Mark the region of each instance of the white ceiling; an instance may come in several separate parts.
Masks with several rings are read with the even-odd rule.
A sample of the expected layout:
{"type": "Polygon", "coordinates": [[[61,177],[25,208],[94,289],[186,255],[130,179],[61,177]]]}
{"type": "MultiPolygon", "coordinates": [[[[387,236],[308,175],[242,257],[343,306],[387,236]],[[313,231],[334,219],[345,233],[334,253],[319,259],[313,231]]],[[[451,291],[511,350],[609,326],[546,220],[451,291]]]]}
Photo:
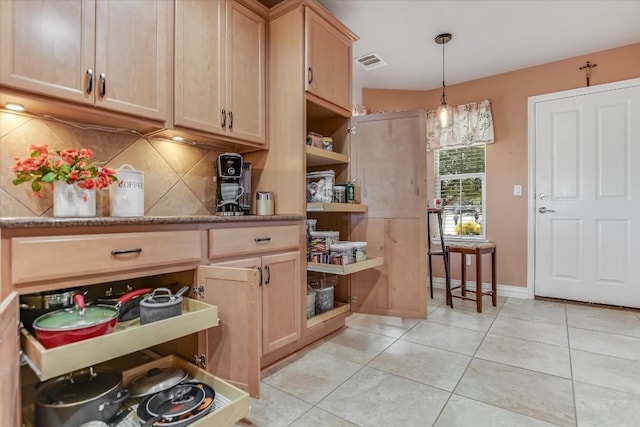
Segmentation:
{"type": "Polygon", "coordinates": [[[353,63],[354,103],[361,102],[361,87],[393,89],[427,90],[442,86],[442,46],[435,43],[435,35],[447,32],[454,36],[445,46],[445,80],[448,85],[634,43],[640,41],[640,0],[619,1],[615,0],[504,0],[492,1],[470,0],[319,0],[335,16],[361,38],[353,46],[353,58],[374,52],[380,55],[389,65],[368,71],[353,63]]]}

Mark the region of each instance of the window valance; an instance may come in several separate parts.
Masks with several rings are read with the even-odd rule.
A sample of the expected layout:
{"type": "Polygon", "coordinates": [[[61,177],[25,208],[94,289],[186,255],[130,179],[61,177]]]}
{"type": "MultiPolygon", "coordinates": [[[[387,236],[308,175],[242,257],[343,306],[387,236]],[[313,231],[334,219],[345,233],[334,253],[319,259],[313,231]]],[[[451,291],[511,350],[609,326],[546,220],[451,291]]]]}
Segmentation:
{"type": "Polygon", "coordinates": [[[439,127],[435,109],[427,112],[427,141],[428,149],[435,149],[479,143],[484,143],[486,144],[494,142],[494,131],[490,103],[487,99],[479,102],[474,102],[453,107],[453,125],[445,130],[439,127]]]}

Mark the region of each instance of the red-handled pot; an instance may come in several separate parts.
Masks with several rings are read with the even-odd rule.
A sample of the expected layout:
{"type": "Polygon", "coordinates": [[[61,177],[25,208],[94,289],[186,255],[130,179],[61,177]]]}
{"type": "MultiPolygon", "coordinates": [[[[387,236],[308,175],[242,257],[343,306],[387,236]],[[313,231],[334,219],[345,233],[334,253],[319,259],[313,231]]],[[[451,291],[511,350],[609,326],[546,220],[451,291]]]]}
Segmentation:
{"type": "Polygon", "coordinates": [[[151,289],[146,288],[130,292],[120,297],[116,306],[103,305],[85,306],[84,297],[78,294],[73,297],[77,305],[76,308],[57,310],[38,317],[33,324],[37,338],[45,348],[51,348],[99,336],[113,331],[117,323],[120,305],[139,295],[148,293],[151,289]]]}

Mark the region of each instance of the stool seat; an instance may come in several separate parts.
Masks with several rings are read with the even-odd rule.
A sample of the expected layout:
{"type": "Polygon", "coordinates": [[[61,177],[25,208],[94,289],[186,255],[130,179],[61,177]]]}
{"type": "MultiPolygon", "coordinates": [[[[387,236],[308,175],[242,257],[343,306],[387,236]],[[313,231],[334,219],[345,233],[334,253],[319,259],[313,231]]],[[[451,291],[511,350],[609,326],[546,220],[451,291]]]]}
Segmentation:
{"type": "Polygon", "coordinates": [[[496,244],[492,242],[461,242],[457,243],[452,243],[447,245],[446,249],[449,261],[451,260],[451,253],[461,253],[461,285],[449,288],[450,290],[447,294],[447,304],[452,306],[452,297],[476,301],[477,312],[482,313],[482,296],[492,296],[492,305],[496,307],[497,301],[496,252],[496,244]],[[466,294],[466,255],[475,255],[476,267],[476,283],[475,298],[469,298],[466,294]],[[491,290],[484,292],[482,290],[482,261],[481,256],[484,254],[491,254],[491,265],[492,269],[491,282],[491,290]],[[450,292],[456,289],[461,289],[461,295],[455,295],[450,292]]]}

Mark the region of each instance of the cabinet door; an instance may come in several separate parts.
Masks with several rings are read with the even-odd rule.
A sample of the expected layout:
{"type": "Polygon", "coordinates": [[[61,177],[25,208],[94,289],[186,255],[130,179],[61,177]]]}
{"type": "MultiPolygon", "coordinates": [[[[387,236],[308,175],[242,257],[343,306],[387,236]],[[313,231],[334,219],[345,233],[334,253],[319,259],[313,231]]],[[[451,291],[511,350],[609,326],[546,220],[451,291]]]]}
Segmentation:
{"type": "Polygon", "coordinates": [[[168,25],[169,1],[127,0],[101,0],[97,2],[96,23],[96,66],[94,71],[96,79],[96,105],[111,110],[153,119],[165,120],[167,113],[167,69],[169,62],[167,51],[170,39],[168,25]],[[101,77],[102,74],[105,78],[104,85],[101,77]]]}
{"type": "Polygon", "coordinates": [[[223,121],[226,127],[225,92],[225,74],[224,70],[225,42],[225,1],[197,0],[185,0],[176,2],[175,31],[175,49],[174,124],[216,134],[224,134],[223,121]]]}
{"type": "Polygon", "coordinates": [[[95,0],[71,0],[67,1],[35,0],[26,1],[10,0],[1,0],[0,5],[0,72],[0,84],[32,92],[93,105],[94,93],[87,93],[87,71],[94,69],[94,42],[95,0]]]}
{"type": "Polygon", "coordinates": [[[18,296],[17,292],[11,292],[0,304],[0,408],[0,419],[4,425],[11,426],[21,426],[20,377],[18,327],[18,296]]]}
{"type": "Polygon", "coordinates": [[[301,252],[291,252],[282,254],[263,256],[263,263],[262,310],[263,336],[262,341],[263,355],[297,340],[300,335],[301,304],[300,295],[300,276],[301,252]]]}
{"type": "Polygon", "coordinates": [[[226,107],[229,112],[227,134],[236,138],[252,142],[265,143],[265,113],[266,109],[265,98],[265,20],[237,2],[233,1],[229,3],[227,15],[227,100],[226,107]]]}
{"type": "Polygon", "coordinates": [[[351,42],[327,22],[314,12],[306,8],[306,52],[307,70],[306,91],[315,95],[340,107],[351,110],[351,76],[351,42]]]}
{"type": "Polygon", "coordinates": [[[206,345],[206,370],[230,382],[255,397],[259,397],[260,375],[260,341],[259,337],[260,325],[260,257],[233,262],[199,267],[197,273],[197,285],[205,287],[203,301],[218,306],[219,326],[207,330],[206,345]]]}

